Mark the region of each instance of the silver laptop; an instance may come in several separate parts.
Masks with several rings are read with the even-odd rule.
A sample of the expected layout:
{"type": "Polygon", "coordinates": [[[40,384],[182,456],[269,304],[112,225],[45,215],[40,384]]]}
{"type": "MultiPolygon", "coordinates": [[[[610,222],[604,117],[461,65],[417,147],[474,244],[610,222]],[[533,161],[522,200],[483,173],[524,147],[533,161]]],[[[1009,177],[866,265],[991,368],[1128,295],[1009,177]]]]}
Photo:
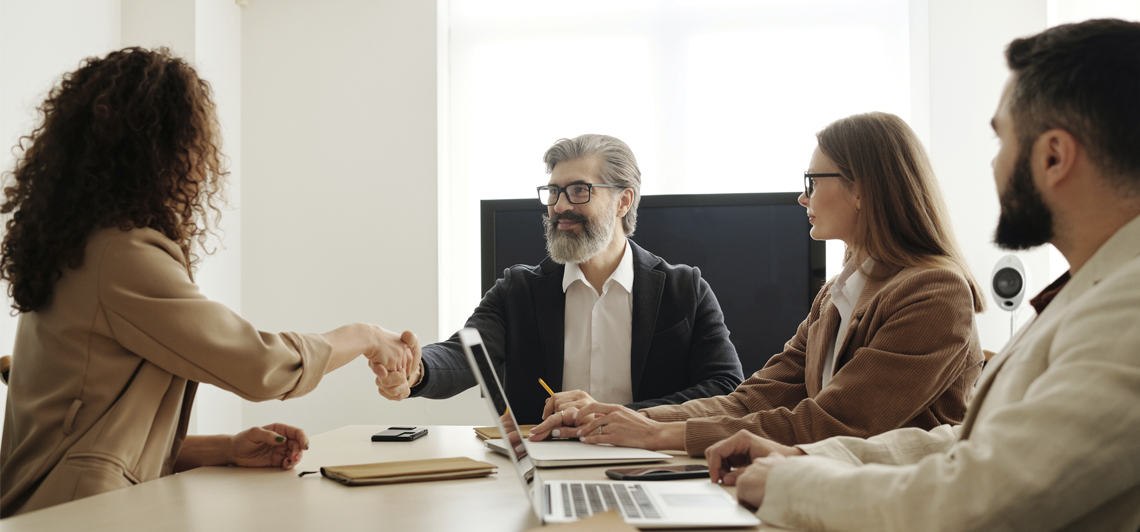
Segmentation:
{"type": "MultiPolygon", "coordinates": [[[[587,445],[575,439],[567,441],[527,441],[528,452],[533,463],[540,468],[575,467],[591,465],[603,465],[657,462],[672,459],[671,455],[635,448],[600,445],[587,445]]],[[[498,453],[509,456],[506,441],[502,439],[491,439],[484,442],[485,446],[498,453]]]]}
{"type": "Polygon", "coordinates": [[[629,524],[642,528],[729,527],[757,526],[760,522],[755,515],[741,506],[721,487],[705,480],[658,482],[578,481],[542,481],[529,454],[529,442],[522,438],[506,397],[477,330],[466,328],[458,333],[473,373],[483,392],[484,399],[504,440],[510,443],[505,447],[537,516],[545,523],[569,522],[615,508],[629,524]]]}

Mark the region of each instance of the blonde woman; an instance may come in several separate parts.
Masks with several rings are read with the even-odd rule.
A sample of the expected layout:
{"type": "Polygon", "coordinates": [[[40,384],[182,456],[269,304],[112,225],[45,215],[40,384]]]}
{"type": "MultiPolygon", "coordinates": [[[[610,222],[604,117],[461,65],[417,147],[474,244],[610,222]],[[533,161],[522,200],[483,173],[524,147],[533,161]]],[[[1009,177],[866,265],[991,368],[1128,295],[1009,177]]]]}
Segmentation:
{"type": "Polygon", "coordinates": [[[912,130],[898,116],[871,112],[838,120],[817,134],[818,145],[811,157],[800,200],[812,225],[811,236],[818,240],[842,240],[847,246],[844,271],[821,289],[809,314],[780,353],[728,395],[633,411],[617,405],[596,404],[552,414],[532,432],[532,438],[579,436],[583,441],[655,449],[681,449],[698,456],[710,445],[742,430],[788,445],[813,442],[837,435],[867,437],[900,427],[932,428],[942,424],[960,424],[983,362],[974,315],[984,309],[983,293],[971,274],[954,239],[941,195],[924,149],[912,130]]]}

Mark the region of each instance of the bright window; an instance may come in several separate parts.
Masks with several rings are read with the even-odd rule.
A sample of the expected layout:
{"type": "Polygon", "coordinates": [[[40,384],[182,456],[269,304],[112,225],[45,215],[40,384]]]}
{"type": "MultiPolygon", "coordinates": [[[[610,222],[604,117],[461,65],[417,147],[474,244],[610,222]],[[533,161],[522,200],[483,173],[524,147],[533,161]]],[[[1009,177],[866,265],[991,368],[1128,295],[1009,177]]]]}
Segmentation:
{"type": "MultiPolygon", "coordinates": [[[[550,3],[518,0],[451,0],[449,18],[448,180],[441,200],[444,282],[444,330],[450,332],[461,326],[479,299],[479,199],[528,198],[547,180],[540,156],[559,138],[599,132],[621,138],[631,146],[642,170],[644,194],[794,191],[802,187],[802,175],[815,145],[814,134],[833,120],[859,112],[888,111],[908,120],[910,111],[908,2],[904,0],[689,0],[611,0],[550,3]]],[[[828,249],[834,259],[841,245],[828,249]]]]}

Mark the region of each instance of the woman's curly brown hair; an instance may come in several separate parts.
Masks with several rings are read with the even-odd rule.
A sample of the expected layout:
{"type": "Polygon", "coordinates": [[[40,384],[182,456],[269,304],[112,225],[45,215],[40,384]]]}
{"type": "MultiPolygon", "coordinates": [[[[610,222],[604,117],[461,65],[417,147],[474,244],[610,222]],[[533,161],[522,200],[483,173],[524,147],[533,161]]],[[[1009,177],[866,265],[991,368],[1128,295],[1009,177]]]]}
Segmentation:
{"type": "Polygon", "coordinates": [[[15,182],[5,188],[0,214],[10,215],[0,254],[0,278],[9,281],[8,295],[14,299],[13,308],[21,312],[38,311],[50,303],[55,285],[65,269],[81,267],[88,236],[98,228],[153,228],[178,244],[192,265],[201,260],[191,249],[195,243],[203,250],[220,214],[224,170],[216,112],[209,84],[200,79],[192,67],[165,49],[127,48],[100,58],[87,58],[76,72],[66,74],[38,109],[43,122],[18,142],[16,167],[4,177],[15,182]]]}

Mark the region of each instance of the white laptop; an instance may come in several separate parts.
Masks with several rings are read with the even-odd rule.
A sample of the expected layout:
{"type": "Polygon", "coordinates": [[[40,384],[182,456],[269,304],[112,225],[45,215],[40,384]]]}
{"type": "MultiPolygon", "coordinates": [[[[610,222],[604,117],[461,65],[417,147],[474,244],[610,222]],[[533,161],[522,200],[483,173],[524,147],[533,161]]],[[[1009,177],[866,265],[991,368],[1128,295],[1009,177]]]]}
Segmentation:
{"type": "Polygon", "coordinates": [[[584,481],[541,481],[530,455],[531,443],[521,437],[507,399],[477,331],[466,327],[458,333],[473,373],[483,392],[484,399],[504,440],[510,442],[505,448],[536,514],[545,523],[569,522],[615,508],[629,524],[642,528],[746,527],[759,525],[760,521],[754,514],[741,506],[721,487],[706,480],[654,482],[584,481]]]}
{"type": "MultiPolygon", "coordinates": [[[[635,448],[584,444],[577,440],[567,441],[541,441],[537,442],[527,441],[527,450],[532,461],[537,467],[546,468],[656,462],[672,459],[671,455],[635,448]]],[[[488,448],[501,454],[509,456],[505,440],[501,439],[491,439],[484,442],[488,448]]]]}

